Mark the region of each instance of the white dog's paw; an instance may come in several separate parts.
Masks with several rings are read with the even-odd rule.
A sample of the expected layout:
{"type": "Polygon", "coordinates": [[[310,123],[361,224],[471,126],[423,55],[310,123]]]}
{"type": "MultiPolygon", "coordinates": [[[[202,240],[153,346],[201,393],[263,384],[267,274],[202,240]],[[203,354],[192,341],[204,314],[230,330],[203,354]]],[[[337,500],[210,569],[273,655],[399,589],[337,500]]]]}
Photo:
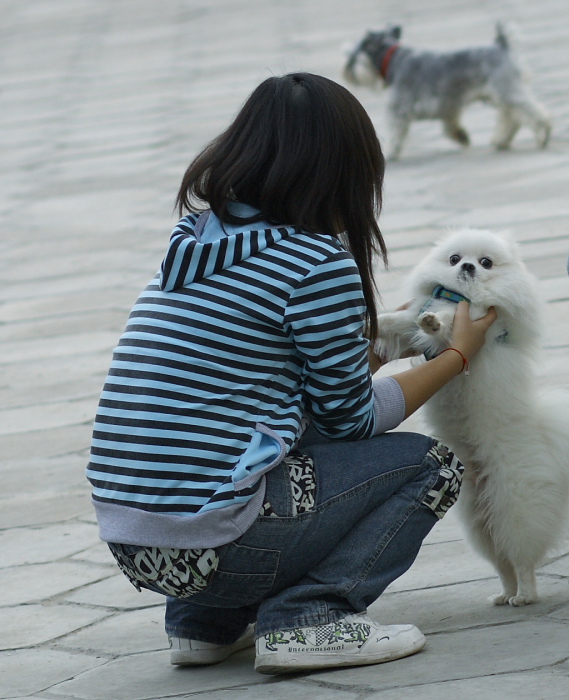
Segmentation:
{"type": "Polygon", "coordinates": [[[441,330],[442,324],[436,314],[431,312],[424,312],[418,319],[417,323],[419,327],[423,331],[428,334],[433,335],[437,333],[441,330]]]}
{"type": "Polygon", "coordinates": [[[531,604],[537,602],[538,598],[532,595],[526,595],[520,594],[512,595],[508,593],[501,593],[501,594],[490,597],[490,602],[495,605],[510,605],[514,607],[519,607],[531,604]]]}
{"type": "Polygon", "coordinates": [[[514,607],[519,607],[531,604],[538,601],[537,597],[529,595],[517,594],[509,599],[509,604],[514,607]]]}
{"type": "Polygon", "coordinates": [[[376,355],[380,358],[382,363],[386,363],[396,359],[397,349],[398,344],[394,341],[389,342],[379,339],[373,344],[373,350],[376,355]]]}
{"type": "Polygon", "coordinates": [[[398,359],[411,348],[409,341],[416,327],[415,324],[414,316],[405,311],[398,311],[396,312],[386,312],[378,316],[379,335],[374,345],[374,351],[383,361],[388,362],[398,359]]]}
{"type": "Polygon", "coordinates": [[[501,594],[489,597],[489,601],[494,605],[505,605],[509,604],[510,600],[513,597],[507,593],[501,593],[501,594]]]}

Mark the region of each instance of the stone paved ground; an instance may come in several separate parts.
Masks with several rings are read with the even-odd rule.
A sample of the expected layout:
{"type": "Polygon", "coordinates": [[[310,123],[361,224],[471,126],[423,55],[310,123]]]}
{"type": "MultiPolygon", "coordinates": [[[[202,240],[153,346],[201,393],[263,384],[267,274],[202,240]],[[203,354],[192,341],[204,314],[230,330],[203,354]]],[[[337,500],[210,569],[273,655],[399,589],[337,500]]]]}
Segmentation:
{"type": "MultiPolygon", "coordinates": [[[[340,80],[341,45],[356,40],[364,30],[391,20],[404,23],[406,43],[439,49],[489,42],[496,18],[516,21],[537,94],[550,108],[556,124],[550,148],[536,152],[530,131],[521,131],[510,153],[494,153],[489,146],[494,114],[488,107],[472,107],[465,120],[472,133],[473,146],[465,152],[441,138],[439,124],[414,124],[402,161],[388,167],[383,227],[392,255],[392,271],[379,277],[386,305],[396,304],[401,276],[448,227],[466,224],[510,229],[521,243],[525,260],[539,278],[549,321],[541,370],[545,381],[568,386],[569,280],[566,274],[569,158],[569,6],[565,0],[422,0],[165,0],[3,0],[0,51],[0,256],[3,284],[0,293],[0,592],[0,698],[132,700],[201,697],[208,700],[306,697],[330,700],[428,700],[441,697],[548,699],[569,697],[569,546],[563,547],[538,573],[543,602],[525,609],[493,608],[485,600],[498,586],[493,570],[468,549],[452,514],[431,534],[414,567],[373,606],[371,614],[386,622],[413,621],[428,634],[429,644],[423,653],[398,663],[280,679],[255,675],[249,650],[217,667],[182,671],[168,665],[161,599],[149,593],[137,594],[117,573],[98,537],[83,473],[96,404],[110,356],[132,302],[158,265],[174,220],[171,205],[183,171],[193,154],[227,124],[254,85],[269,75],[302,68],[340,80]]],[[[384,136],[384,95],[358,87],[357,93],[384,136]]]]}

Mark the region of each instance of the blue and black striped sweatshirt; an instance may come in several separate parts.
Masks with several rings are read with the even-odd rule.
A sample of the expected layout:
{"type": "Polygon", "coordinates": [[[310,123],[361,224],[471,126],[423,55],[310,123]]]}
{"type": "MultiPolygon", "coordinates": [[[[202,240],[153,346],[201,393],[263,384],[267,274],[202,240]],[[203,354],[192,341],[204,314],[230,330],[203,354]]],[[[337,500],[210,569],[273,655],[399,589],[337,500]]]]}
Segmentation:
{"type": "MultiPolygon", "coordinates": [[[[236,539],[254,522],[264,498],[264,474],[280,462],[299,439],[309,418],[323,434],[333,438],[362,439],[377,433],[374,394],[367,359],[368,342],[363,335],[364,303],[360,277],[353,258],[333,236],[300,232],[292,226],[223,226],[211,212],[184,217],[175,228],[160,271],[137,299],[114,355],[98,407],[87,474],[93,488],[93,496],[102,540],[140,545],[191,548],[217,546],[236,539]]],[[[402,420],[400,388],[386,377],[383,394],[400,405],[388,428],[402,420]]],[[[251,210],[236,203],[234,210],[244,216],[251,210]]]]}

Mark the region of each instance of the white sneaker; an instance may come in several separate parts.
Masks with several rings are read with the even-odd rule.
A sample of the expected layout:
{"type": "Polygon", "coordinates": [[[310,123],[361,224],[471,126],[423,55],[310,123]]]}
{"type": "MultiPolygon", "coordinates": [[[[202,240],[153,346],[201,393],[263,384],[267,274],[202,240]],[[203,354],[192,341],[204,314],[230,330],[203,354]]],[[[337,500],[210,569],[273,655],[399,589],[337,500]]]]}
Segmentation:
{"type": "Polygon", "coordinates": [[[250,624],[243,634],[234,643],[226,645],[220,645],[208,643],[196,640],[173,637],[168,637],[171,651],[170,658],[170,663],[174,665],[206,665],[219,663],[228,657],[232,654],[245,648],[254,646],[254,625],[250,624]]]}
{"type": "Polygon", "coordinates": [[[266,674],[288,673],[320,668],[365,665],[383,663],[413,654],[422,649],[426,641],[424,635],[413,625],[384,626],[379,624],[364,614],[351,614],[333,623],[314,627],[296,628],[266,635],[256,641],[256,652],[255,671],[266,674]]]}

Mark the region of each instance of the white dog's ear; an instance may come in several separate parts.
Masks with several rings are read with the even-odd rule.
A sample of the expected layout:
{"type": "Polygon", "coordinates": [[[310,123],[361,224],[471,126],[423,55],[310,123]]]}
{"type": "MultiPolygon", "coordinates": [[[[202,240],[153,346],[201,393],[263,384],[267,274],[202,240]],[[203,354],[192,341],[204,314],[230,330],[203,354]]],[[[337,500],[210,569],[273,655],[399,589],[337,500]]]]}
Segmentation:
{"type": "Polygon", "coordinates": [[[507,248],[509,253],[513,260],[520,261],[521,259],[521,253],[519,245],[513,234],[510,230],[501,230],[496,232],[497,237],[502,240],[504,244],[507,248]]]}
{"type": "Polygon", "coordinates": [[[512,232],[509,230],[501,230],[496,233],[500,237],[509,245],[515,247],[517,246],[517,243],[512,232]]]}

